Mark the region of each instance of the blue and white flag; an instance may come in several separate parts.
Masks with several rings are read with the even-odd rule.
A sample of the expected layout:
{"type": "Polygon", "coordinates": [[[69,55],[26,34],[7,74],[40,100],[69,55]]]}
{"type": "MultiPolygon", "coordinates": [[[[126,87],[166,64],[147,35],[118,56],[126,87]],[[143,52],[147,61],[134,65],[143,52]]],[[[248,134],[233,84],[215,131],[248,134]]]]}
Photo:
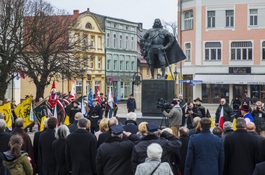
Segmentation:
{"type": "Polygon", "coordinates": [[[109,87],[108,98],[108,104],[113,110],[113,99],[111,93],[111,87],[109,87]]]}
{"type": "Polygon", "coordinates": [[[92,89],[90,85],[90,88],[88,98],[88,104],[91,106],[93,106],[93,98],[92,89]]]}

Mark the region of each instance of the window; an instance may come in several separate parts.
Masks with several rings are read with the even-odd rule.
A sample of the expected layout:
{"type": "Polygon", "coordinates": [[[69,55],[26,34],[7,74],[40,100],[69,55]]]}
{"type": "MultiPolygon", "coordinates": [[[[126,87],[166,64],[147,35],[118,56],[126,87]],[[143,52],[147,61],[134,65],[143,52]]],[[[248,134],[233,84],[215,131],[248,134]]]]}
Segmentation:
{"type": "Polygon", "coordinates": [[[125,68],[127,72],[129,69],[129,61],[126,61],[126,65],[125,68]]]}
{"type": "Polygon", "coordinates": [[[117,28],[118,26],[115,22],[114,24],[114,28],[117,28]]]}
{"type": "Polygon", "coordinates": [[[114,60],[114,69],[112,70],[116,71],[117,69],[117,60],[114,60]]]}
{"type": "Polygon", "coordinates": [[[91,36],[91,47],[94,48],[95,46],[94,40],[94,36],[91,36]]]}
{"type": "Polygon", "coordinates": [[[82,81],[76,81],[76,93],[78,94],[82,94],[82,81]]]}
{"type": "Polygon", "coordinates": [[[130,38],[132,39],[131,42],[131,50],[134,50],[134,37],[130,38]]]}
{"type": "Polygon", "coordinates": [[[215,26],[215,11],[208,11],[207,14],[207,27],[210,28],[214,28],[215,26]]]}
{"type": "Polygon", "coordinates": [[[94,91],[96,95],[97,90],[97,88],[98,86],[100,90],[100,86],[101,82],[99,81],[95,81],[95,88],[93,89],[96,91],[94,91]]]}
{"type": "Polygon", "coordinates": [[[94,59],[92,57],[90,60],[90,65],[91,69],[94,69],[94,59]]]}
{"type": "Polygon", "coordinates": [[[185,46],[186,62],[187,60],[187,62],[191,61],[191,44],[190,43],[186,43],[185,46]]]}
{"type": "Polygon", "coordinates": [[[120,49],[122,49],[122,35],[120,35],[120,49]]]}
{"type": "Polygon", "coordinates": [[[252,60],[252,42],[248,41],[246,42],[232,42],[231,45],[231,60],[252,60]]]}
{"type": "Polygon", "coordinates": [[[101,69],[101,59],[99,57],[98,62],[98,69],[101,69]]]}
{"type": "Polygon", "coordinates": [[[202,84],[202,100],[206,103],[219,103],[221,99],[221,98],[225,98],[228,103],[229,99],[229,85],[227,84],[202,84]]]}
{"type": "Polygon", "coordinates": [[[83,40],[83,50],[86,50],[87,46],[87,35],[84,35],[83,40]]]}
{"type": "Polygon", "coordinates": [[[226,10],[226,27],[234,27],[234,10],[226,10]]]}
{"type": "Polygon", "coordinates": [[[110,60],[107,60],[107,70],[110,70],[110,60]]]}
{"type": "Polygon", "coordinates": [[[263,41],[262,44],[262,60],[265,60],[265,41],[263,41]]]}
{"type": "Polygon", "coordinates": [[[85,28],[90,29],[91,29],[91,24],[89,23],[87,23],[85,27],[85,28]]]}
{"type": "Polygon", "coordinates": [[[126,30],[130,29],[128,28],[130,27],[126,26],[126,30]]]}
{"type": "Polygon", "coordinates": [[[131,62],[131,71],[134,71],[134,62],[131,62]]]}
{"type": "Polygon", "coordinates": [[[130,86],[129,82],[121,82],[121,89],[120,90],[121,94],[121,98],[124,99],[125,98],[129,98],[130,90],[130,86]]]}
{"type": "Polygon", "coordinates": [[[111,34],[107,33],[107,47],[110,47],[110,35],[111,34]]]}
{"type": "Polygon", "coordinates": [[[128,49],[128,36],[126,36],[125,49],[128,49]]]}
{"type": "Polygon", "coordinates": [[[205,60],[221,60],[221,43],[219,42],[206,42],[205,45],[205,60]]]}
{"type": "Polygon", "coordinates": [[[120,61],[120,71],[124,70],[123,69],[123,61],[120,61]]]}
{"type": "Polygon", "coordinates": [[[193,11],[191,10],[184,13],[184,30],[188,30],[193,29],[193,11]]]}
{"type": "Polygon", "coordinates": [[[114,34],[113,39],[113,48],[116,48],[116,34],[114,34]]]}
{"type": "Polygon", "coordinates": [[[258,24],[258,10],[256,9],[251,9],[249,10],[250,16],[250,26],[257,26],[258,24]]]}

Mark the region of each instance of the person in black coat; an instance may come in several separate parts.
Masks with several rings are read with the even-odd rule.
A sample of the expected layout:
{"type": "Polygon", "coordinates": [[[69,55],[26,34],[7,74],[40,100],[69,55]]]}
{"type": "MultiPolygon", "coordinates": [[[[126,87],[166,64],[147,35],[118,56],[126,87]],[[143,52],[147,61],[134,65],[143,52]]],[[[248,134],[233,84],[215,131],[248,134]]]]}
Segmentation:
{"type": "Polygon", "coordinates": [[[222,138],[224,144],[225,140],[226,136],[230,135],[234,133],[233,126],[232,122],[228,121],[226,121],[225,123],[224,121],[223,128],[223,133],[222,138]]]}
{"type": "Polygon", "coordinates": [[[35,160],[36,168],[36,173],[38,173],[38,175],[42,175],[42,167],[40,163],[41,161],[40,162],[40,157],[38,156],[38,152],[39,138],[40,134],[46,131],[48,127],[47,124],[48,118],[46,118],[43,122],[44,126],[44,130],[42,131],[37,132],[34,134],[33,145],[33,152],[35,160]]]}
{"type": "Polygon", "coordinates": [[[68,170],[67,169],[66,159],[65,155],[66,145],[66,139],[69,134],[69,130],[67,126],[65,125],[61,125],[56,131],[55,138],[56,136],[57,140],[54,140],[52,144],[52,152],[54,159],[56,167],[55,175],[68,175],[70,174],[68,170]]]}
{"type": "Polygon", "coordinates": [[[91,133],[93,134],[99,130],[98,122],[99,124],[99,122],[102,118],[102,109],[100,105],[98,104],[97,99],[93,99],[93,107],[92,105],[88,114],[88,118],[91,122],[91,133]]]}
{"type": "Polygon", "coordinates": [[[128,113],[131,112],[135,112],[136,107],[136,103],[134,98],[132,94],[131,94],[129,99],[127,101],[127,105],[128,113]]]}
{"type": "Polygon", "coordinates": [[[78,112],[81,112],[81,109],[78,107],[79,103],[79,102],[75,100],[74,102],[73,100],[73,107],[71,108],[69,113],[70,123],[73,123],[74,121],[75,114],[78,112]]]}
{"type": "Polygon", "coordinates": [[[227,175],[252,175],[253,172],[256,164],[258,160],[257,156],[259,148],[259,144],[254,140],[252,135],[248,134],[248,133],[245,128],[246,128],[246,122],[243,118],[239,117],[238,119],[237,117],[236,125],[237,129],[233,134],[226,136],[225,143],[224,141],[225,159],[224,174],[227,175]]]}
{"type": "Polygon", "coordinates": [[[9,141],[12,135],[5,132],[6,124],[6,122],[2,119],[0,119],[0,152],[2,153],[6,151],[10,150],[9,143],[9,141]]]}
{"type": "Polygon", "coordinates": [[[201,113],[199,109],[200,108],[195,107],[193,103],[191,102],[190,102],[187,104],[188,106],[185,116],[187,119],[187,128],[191,129],[192,127],[193,119],[196,117],[202,117],[201,113]]]}
{"type": "Polygon", "coordinates": [[[139,131],[138,128],[136,121],[137,117],[136,119],[136,114],[133,112],[131,112],[127,114],[127,118],[124,127],[123,125],[123,129],[127,132],[132,132],[130,133],[135,134],[139,131]]]}
{"type": "Polygon", "coordinates": [[[253,174],[254,175],[264,175],[265,169],[265,162],[261,162],[261,163],[256,164],[253,174]]]}
{"type": "Polygon", "coordinates": [[[70,133],[72,133],[78,129],[77,125],[78,121],[80,118],[84,118],[83,114],[81,112],[77,112],[75,115],[74,122],[68,126],[70,133]]]}
{"type": "Polygon", "coordinates": [[[185,111],[187,104],[185,100],[183,99],[183,95],[181,94],[179,94],[180,103],[179,104],[182,110],[182,126],[186,125],[185,124],[185,111]]]}
{"type": "Polygon", "coordinates": [[[88,120],[86,118],[82,118],[78,120],[78,129],[68,136],[66,140],[67,144],[66,149],[66,156],[67,168],[69,172],[71,171],[73,175],[92,175],[96,174],[96,165],[95,160],[97,152],[97,144],[96,137],[92,134],[86,130],[86,128],[88,124],[88,120]]]}
{"type": "Polygon", "coordinates": [[[11,173],[9,169],[6,165],[3,164],[4,157],[2,153],[0,151],[0,169],[1,175],[11,175],[11,173]]]}
{"type": "MultiPolygon", "coordinates": [[[[162,132],[159,129],[158,131],[159,127],[156,123],[148,123],[147,126],[148,135],[141,139],[139,143],[138,144],[134,146],[131,161],[132,159],[132,167],[133,173],[135,173],[137,165],[144,162],[147,157],[147,147],[152,143],[156,143],[160,144],[163,149],[163,152],[161,160],[162,162],[166,162],[170,163],[170,154],[173,152],[177,151],[181,146],[182,145],[179,139],[175,136],[166,131],[162,132]],[[157,137],[158,132],[160,135],[160,137],[157,137]]],[[[133,136],[127,137],[131,140],[135,138],[135,137],[139,138],[135,135],[131,135],[133,136]]]]}
{"type": "Polygon", "coordinates": [[[111,133],[112,131],[111,137],[109,137],[103,144],[102,143],[98,149],[96,160],[97,171],[97,175],[112,175],[116,174],[121,175],[128,175],[132,174],[131,169],[131,160],[130,160],[134,143],[129,140],[125,141],[122,140],[124,130],[122,126],[118,125],[116,125],[111,127],[111,133]]]}
{"type": "Polygon", "coordinates": [[[178,165],[179,171],[184,175],[185,164],[187,152],[189,140],[189,129],[184,127],[181,127],[179,130],[179,138],[182,144],[182,145],[179,150],[181,159],[180,160],[179,164],[178,165]]]}
{"type": "Polygon", "coordinates": [[[45,175],[55,175],[55,168],[56,170],[55,162],[53,158],[52,151],[52,143],[55,139],[56,141],[55,134],[55,130],[57,123],[57,119],[54,117],[50,117],[47,122],[48,128],[46,131],[41,133],[39,139],[39,146],[38,150],[39,154],[37,155],[41,158],[38,160],[42,161],[40,163],[42,170],[42,174],[45,175]]]}

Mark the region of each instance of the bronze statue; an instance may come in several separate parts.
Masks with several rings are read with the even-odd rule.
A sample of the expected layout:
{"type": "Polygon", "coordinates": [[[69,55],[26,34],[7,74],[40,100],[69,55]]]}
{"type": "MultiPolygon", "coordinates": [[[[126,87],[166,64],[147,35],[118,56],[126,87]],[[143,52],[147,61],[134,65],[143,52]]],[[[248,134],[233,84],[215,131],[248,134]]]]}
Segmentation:
{"type": "Polygon", "coordinates": [[[176,63],[187,58],[185,56],[184,54],[173,35],[163,28],[160,19],[155,19],[154,23],[153,28],[148,30],[147,32],[140,41],[141,54],[146,59],[151,71],[152,79],[154,79],[154,68],[161,68],[162,74],[162,78],[166,77],[165,76],[165,68],[171,64],[176,63]]]}

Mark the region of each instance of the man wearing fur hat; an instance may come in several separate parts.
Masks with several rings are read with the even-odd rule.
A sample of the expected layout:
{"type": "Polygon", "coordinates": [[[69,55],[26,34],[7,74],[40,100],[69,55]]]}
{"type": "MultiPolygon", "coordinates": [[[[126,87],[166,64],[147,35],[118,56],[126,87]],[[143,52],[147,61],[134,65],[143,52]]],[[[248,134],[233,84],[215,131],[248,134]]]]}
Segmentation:
{"type": "Polygon", "coordinates": [[[204,107],[201,105],[202,101],[198,96],[194,101],[196,103],[195,107],[196,105],[197,109],[198,107],[202,115],[202,118],[207,116],[204,114],[206,114],[205,107],[204,107]]]}

